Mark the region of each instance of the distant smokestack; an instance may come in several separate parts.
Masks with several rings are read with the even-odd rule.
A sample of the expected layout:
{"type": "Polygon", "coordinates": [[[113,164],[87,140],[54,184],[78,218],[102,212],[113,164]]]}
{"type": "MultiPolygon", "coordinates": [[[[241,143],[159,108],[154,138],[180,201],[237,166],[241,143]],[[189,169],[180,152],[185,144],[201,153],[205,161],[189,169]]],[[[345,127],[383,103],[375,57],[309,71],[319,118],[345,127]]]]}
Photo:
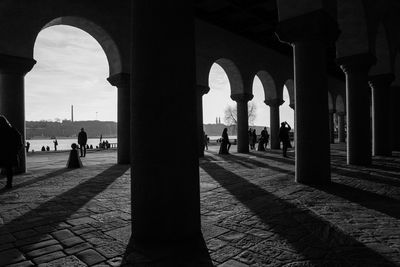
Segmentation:
{"type": "Polygon", "coordinates": [[[73,113],[73,105],[71,105],[71,121],[74,122],[73,113]]]}

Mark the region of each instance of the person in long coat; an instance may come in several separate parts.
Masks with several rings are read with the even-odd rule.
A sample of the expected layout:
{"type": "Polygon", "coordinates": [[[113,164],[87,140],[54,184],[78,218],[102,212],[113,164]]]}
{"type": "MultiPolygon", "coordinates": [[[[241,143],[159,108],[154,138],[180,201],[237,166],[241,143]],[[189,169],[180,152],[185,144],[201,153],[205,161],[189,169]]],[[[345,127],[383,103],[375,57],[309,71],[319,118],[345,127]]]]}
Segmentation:
{"type": "Polygon", "coordinates": [[[2,142],[2,146],[0,150],[0,167],[4,169],[7,177],[7,182],[5,188],[12,188],[13,171],[13,167],[18,166],[18,155],[20,150],[23,146],[21,135],[8,121],[4,115],[0,115],[0,139],[2,142]]]}
{"type": "Polygon", "coordinates": [[[279,132],[279,137],[282,144],[283,157],[287,157],[287,149],[292,147],[291,146],[290,141],[289,132],[291,129],[290,125],[286,122],[282,122],[281,125],[279,132]]]}
{"type": "Polygon", "coordinates": [[[227,128],[224,128],[222,135],[222,138],[220,147],[219,154],[229,154],[229,150],[231,146],[231,143],[230,143],[227,131],[227,128]]]}
{"type": "Polygon", "coordinates": [[[81,157],[85,157],[86,156],[86,152],[87,138],[88,140],[86,132],[85,133],[84,128],[81,128],[81,130],[78,135],[78,143],[80,146],[80,151],[81,157]]]}

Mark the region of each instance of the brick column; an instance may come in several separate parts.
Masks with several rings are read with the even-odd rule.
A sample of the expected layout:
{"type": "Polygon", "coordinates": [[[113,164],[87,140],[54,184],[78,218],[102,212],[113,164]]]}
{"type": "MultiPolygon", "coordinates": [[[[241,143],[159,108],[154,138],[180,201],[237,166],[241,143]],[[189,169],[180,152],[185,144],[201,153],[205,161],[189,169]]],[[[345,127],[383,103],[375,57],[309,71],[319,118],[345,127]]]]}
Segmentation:
{"type": "Polygon", "coordinates": [[[272,100],[265,100],[264,103],[266,103],[270,108],[270,133],[271,145],[271,149],[280,149],[280,141],[279,137],[280,121],[279,108],[284,102],[283,100],[279,99],[276,99],[272,100]]]}
{"type": "Polygon", "coordinates": [[[371,132],[370,95],[371,96],[370,89],[368,83],[368,73],[370,68],[375,62],[375,58],[369,54],[361,54],[337,59],[337,61],[343,70],[346,76],[346,91],[347,131],[347,163],[354,165],[367,165],[371,164],[372,151],[371,132]]]}
{"type": "MultiPolygon", "coordinates": [[[[34,59],[18,57],[0,54],[0,113],[6,117],[13,127],[19,131],[22,137],[22,141],[25,142],[25,102],[24,79],[25,75],[30,71],[36,62],[34,59]]],[[[19,155],[20,166],[14,171],[17,173],[22,173],[26,172],[26,160],[25,149],[21,148],[19,155]]]]}
{"type": "Polygon", "coordinates": [[[280,22],[277,29],[277,33],[281,41],[293,45],[294,57],[295,106],[295,150],[296,154],[295,173],[296,181],[300,183],[313,184],[325,183],[330,181],[330,155],[328,113],[328,81],[326,71],[326,47],[335,41],[338,35],[338,30],[336,21],[327,13],[322,10],[318,10],[297,17],[280,22]],[[319,129],[317,135],[315,129],[319,129]]]}
{"type": "Polygon", "coordinates": [[[232,94],[231,97],[233,100],[237,102],[237,151],[240,153],[248,153],[249,151],[248,128],[248,101],[249,101],[253,98],[253,94],[242,93],[244,94],[232,94]]]}
{"type": "Polygon", "coordinates": [[[194,242],[201,236],[198,149],[198,133],[196,107],[195,52],[194,19],[192,1],[182,0],[170,1],[144,0],[132,0],[132,70],[131,111],[132,131],[131,138],[132,160],[131,184],[132,206],[132,240],[135,248],[159,248],[159,251],[166,251],[172,246],[194,242]],[[183,149],[168,149],[162,145],[166,143],[179,145],[183,149]]]}
{"type": "Polygon", "coordinates": [[[390,90],[390,85],[394,80],[394,74],[383,74],[381,75],[377,75],[370,77],[369,84],[372,90],[372,143],[373,155],[377,155],[392,156],[392,130],[390,101],[391,97],[390,90]]]}
{"type": "Polygon", "coordinates": [[[117,131],[118,145],[117,160],[118,164],[129,164],[131,156],[130,147],[131,149],[130,142],[131,125],[130,116],[130,74],[126,73],[120,73],[110,76],[108,79],[111,85],[116,86],[118,90],[118,127],[117,131]]]}

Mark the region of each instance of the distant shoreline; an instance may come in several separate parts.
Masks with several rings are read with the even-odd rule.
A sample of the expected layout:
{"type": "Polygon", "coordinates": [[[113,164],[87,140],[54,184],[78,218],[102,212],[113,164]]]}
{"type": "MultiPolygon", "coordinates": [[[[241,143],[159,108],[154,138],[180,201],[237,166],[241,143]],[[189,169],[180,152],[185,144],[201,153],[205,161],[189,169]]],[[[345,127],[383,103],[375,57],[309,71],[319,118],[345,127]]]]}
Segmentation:
{"type": "MultiPolygon", "coordinates": [[[[33,136],[35,137],[26,138],[26,140],[46,140],[63,139],[77,139],[77,136],[71,137],[57,136],[54,138],[53,138],[49,136],[33,136]]],[[[102,136],[102,139],[113,138],[117,138],[117,136],[102,136]]],[[[100,138],[100,136],[88,136],[88,138],[96,139],[95,138],[101,139],[100,138]]]]}

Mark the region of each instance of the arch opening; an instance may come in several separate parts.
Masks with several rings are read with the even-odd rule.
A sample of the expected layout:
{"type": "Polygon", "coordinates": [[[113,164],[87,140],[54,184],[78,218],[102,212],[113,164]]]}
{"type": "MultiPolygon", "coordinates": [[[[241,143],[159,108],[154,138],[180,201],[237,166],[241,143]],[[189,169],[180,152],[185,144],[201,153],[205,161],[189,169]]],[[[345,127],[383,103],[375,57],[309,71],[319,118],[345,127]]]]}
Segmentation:
{"type": "Polygon", "coordinates": [[[116,44],[109,34],[101,27],[93,22],[87,19],[81,17],[71,16],[65,16],[54,19],[42,27],[42,31],[47,28],[53,26],[62,25],[66,25],[70,26],[75,27],[84,31],[90,35],[99,43],[103,50],[107,58],[109,67],[109,76],[111,76],[122,72],[122,65],[120,53],[118,48],[116,44]]]}
{"type": "Polygon", "coordinates": [[[83,30],[69,25],[61,25],[51,26],[47,25],[37,36],[34,48],[34,57],[37,63],[32,70],[26,76],[26,119],[27,139],[40,137],[40,140],[30,140],[31,150],[39,151],[41,146],[49,146],[51,151],[55,149],[52,138],[58,138],[58,150],[69,150],[71,143],[76,142],[76,137],[81,127],[85,129],[89,137],[88,144],[94,148],[99,145],[99,136],[101,135],[111,143],[117,143],[116,134],[117,108],[117,93],[114,87],[110,85],[106,79],[109,72],[109,63],[103,49],[94,37],[83,30]]]}

